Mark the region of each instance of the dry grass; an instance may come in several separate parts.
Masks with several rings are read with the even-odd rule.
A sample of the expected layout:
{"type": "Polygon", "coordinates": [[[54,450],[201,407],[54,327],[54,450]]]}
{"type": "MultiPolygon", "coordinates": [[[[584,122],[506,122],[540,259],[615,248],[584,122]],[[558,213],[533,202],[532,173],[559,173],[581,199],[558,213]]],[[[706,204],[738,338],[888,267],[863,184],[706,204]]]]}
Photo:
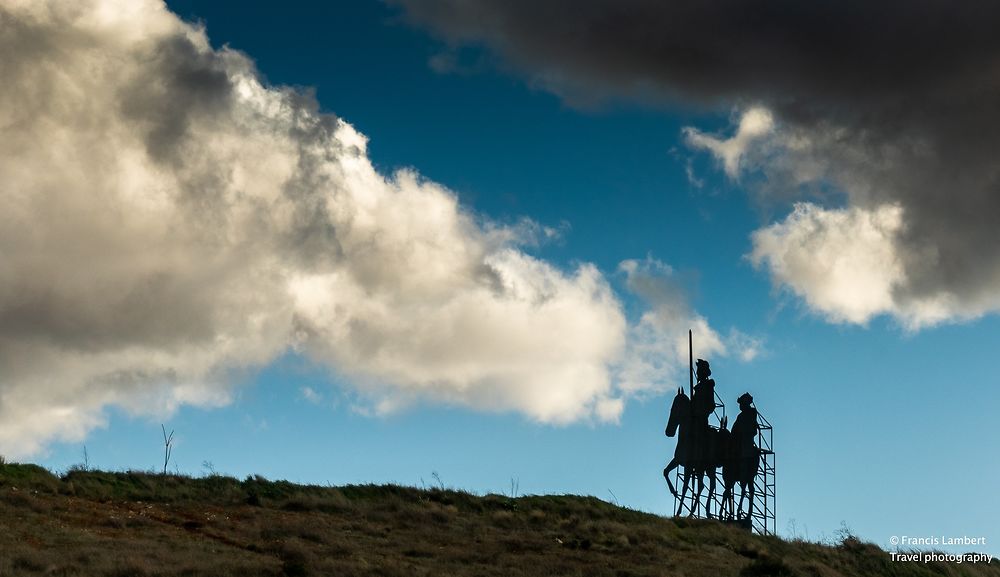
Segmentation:
{"type": "Polygon", "coordinates": [[[419,576],[423,575],[496,576],[578,575],[587,577],[765,575],[842,576],[875,575],[999,575],[1000,566],[893,564],[883,550],[849,537],[837,546],[763,538],[714,522],[667,519],[618,507],[588,496],[528,496],[514,499],[498,495],[477,496],[462,492],[437,489],[425,490],[391,485],[331,487],[303,486],[256,477],[240,480],[222,476],[199,478],[136,472],[73,471],[60,478],[37,466],[0,464],[0,575],[215,576],[279,576],[340,575],[419,576]]]}

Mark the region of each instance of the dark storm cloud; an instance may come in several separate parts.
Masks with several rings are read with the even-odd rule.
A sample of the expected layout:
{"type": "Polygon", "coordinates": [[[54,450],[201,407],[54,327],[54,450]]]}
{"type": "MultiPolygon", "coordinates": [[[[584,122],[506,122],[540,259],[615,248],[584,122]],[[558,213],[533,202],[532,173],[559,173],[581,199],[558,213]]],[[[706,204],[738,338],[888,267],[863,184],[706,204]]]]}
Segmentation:
{"type": "Polygon", "coordinates": [[[536,77],[591,87],[611,94],[656,88],[690,98],[749,98],[800,104],[803,115],[821,102],[895,100],[912,92],[933,89],[934,84],[982,74],[983,67],[995,64],[999,42],[995,40],[995,25],[1000,19],[1000,5],[933,2],[897,2],[698,1],[666,2],[650,0],[601,1],[545,0],[390,0],[404,7],[412,21],[429,27],[451,42],[485,44],[536,77]]]}
{"type": "MultiPolygon", "coordinates": [[[[838,303],[820,306],[810,297],[831,272],[796,265],[797,256],[791,248],[755,254],[757,262],[767,264],[776,279],[837,320],[864,321],[873,314],[890,313],[913,326],[984,314],[1000,307],[1000,120],[1000,3],[898,1],[882,2],[722,1],[390,0],[403,7],[408,17],[457,48],[467,45],[483,46],[540,85],[576,102],[625,97],[722,110],[762,107],[774,116],[774,133],[740,149],[739,172],[759,174],[762,190],[786,199],[790,192],[831,186],[847,194],[847,209],[860,217],[836,219],[830,208],[795,223],[815,229],[813,240],[832,239],[829,227],[863,222],[882,207],[900,207],[903,222],[889,228],[875,227],[901,270],[885,280],[886,302],[859,315],[838,315],[838,303]]],[[[798,238],[791,229],[763,229],[785,233],[784,239],[798,238]]]]}

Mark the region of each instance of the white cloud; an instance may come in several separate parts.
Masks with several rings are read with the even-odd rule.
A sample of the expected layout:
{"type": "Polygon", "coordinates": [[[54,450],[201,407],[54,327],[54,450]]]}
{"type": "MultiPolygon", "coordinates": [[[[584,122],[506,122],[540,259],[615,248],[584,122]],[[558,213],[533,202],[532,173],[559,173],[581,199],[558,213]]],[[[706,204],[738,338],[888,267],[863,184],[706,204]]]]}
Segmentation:
{"type": "Polygon", "coordinates": [[[305,386],[300,388],[300,392],[303,399],[304,399],[310,403],[317,405],[321,404],[323,400],[323,395],[311,387],[305,386]]]}
{"type": "Polygon", "coordinates": [[[897,240],[904,224],[904,213],[899,205],[885,205],[869,210],[856,207],[841,209],[825,209],[809,203],[799,203],[785,220],[755,232],[750,257],[755,266],[766,266],[776,284],[787,288],[803,299],[808,306],[832,322],[863,324],[882,313],[892,315],[909,331],[949,321],[973,318],[990,309],[990,303],[957,303],[945,293],[915,299],[902,291],[908,280],[897,240]]]}
{"type": "Polygon", "coordinates": [[[811,307],[836,322],[864,323],[876,315],[891,311],[894,307],[893,289],[903,278],[903,271],[895,250],[894,239],[902,224],[902,210],[897,206],[883,206],[871,211],[857,208],[843,209],[824,209],[812,204],[800,203],[786,219],[754,233],[751,260],[757,266],[766,265],[776,283],[788,287],[811,307]]]}
{"type": "Polygon", "coordinates": [[[593,416],[608,418],[607,399],[613,393],[608,368],[624,346],[625,320],[619,304],[600,272],[586,264],[567,274],[518,250],[518,245],[555,231],[525,224],[509,227],[480,223],[460,207],[453,193],[406,170],[387,178],[375,171],[366,155],[366,139],[345,121],[318,114],[313,103],[291,90],[262,86],[250,62],[238,52],[211,49],[202,31],[178,20],[158,2],[91,1],[71,4],[6,4],[3,21],[4,83],[0,95],[5,137],[0,149],[4,210],[0,238],[0,356],[3,360],[0,451],[34,453],[50,439],[76,439],[101,422],[100,408],[115,403],[137,413],[166,413],[185,403],[225,403],[234,371],[264,365],[291,346],[347,375],[378,408],[392,407],[410,395],[487,410],[518,410],[541,422],[564,423],[593,416]]]}
{"type": "Polygon", "coordinates": [[[767,354],[766,344],[764,338],[747,334],[735,329],[731,329],[726,339],[726,345],[731,354],[743,362],[751,362],[760,357],[767,354]]]}
{"type": "Polygon", "coordinates": [[[181,21],[155,0],[83,0],[74,3],[0,1],[0,126],[4,127],[0,155],[0,453],[16,456],[36,453],[54,440],[77,440],[104,423],[103,409],[114,404],[134,414],[165,416],[183,404],[222,406],[238,377],[293,349],[339,372],[359,393],[360,411],[386,413],[420,399],[490,411],[517,411],[538,422],[617,421],[628,397],[665,377],[648,370],[663,345],[676,354],[670,334],[694,322],[705,352],[721,351],[717,336],[700,316],[674,317],[668,306],[651,311],[629,330],[621,304],[600,272],[588,263],[566,272],[525,253],[522,248],[559,232],[527,222],[508,227],[482,221],[463,210],[452,192],[407,170],[388,176],[376,172],[366,154],[366,138],[345,121],[318,113],[316,102],[290,89],[264,86],[246,56],[228,49],[212,50],[203,30],[181,21]]]}
{"type": "MultiPolygon", "coordinates": [[[[752,107],[745,110],[741,115],[736,133],[729,138],[722,138],[706,134],[693,127],[687,127],[683,130],[688,145],[694,148],[707,150],[714,154],[722,163],[726,174],[733,179],[738,178],[744,157],[752,144],[768,135],[774,128],[774,122],[770,111],[761,107],[752,107]]],[[[690,167],[688,167],[688,178],[692,179],[690,167]]]]}

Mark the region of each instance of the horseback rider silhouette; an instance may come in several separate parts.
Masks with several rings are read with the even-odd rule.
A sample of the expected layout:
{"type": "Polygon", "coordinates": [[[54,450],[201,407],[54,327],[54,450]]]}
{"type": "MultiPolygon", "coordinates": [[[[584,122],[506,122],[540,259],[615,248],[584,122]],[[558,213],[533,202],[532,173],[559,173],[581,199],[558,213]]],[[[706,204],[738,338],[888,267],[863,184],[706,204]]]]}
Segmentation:
{"type": "Polygon", "coordinates": [[[725,487],[723,500],[728,506],[731,515],[735,512],[736,518],[750,523],[754,508],[755,479],[760,463],[760,450],[755,444],[758,431],[758,413],[753,404],[753,398],[747,391],[737,399],[740,408],[740,412],[732,428],[729,438],[731,460],[722,468],[725,487]],[[734,485],[740,483],[741,493],[738,507],[734,507],[734,485]],[[746,518],[742,512],[743,500],[749,496],[749,502],[746,518]]]}
{"type": "Polygon", "coordinates": [[[757,410],[753,406],[753,397],[747,392],[740,396],[737,400],[740,408],[740,412],[732,428],[731,437],[741,461],[741,466],[751,464],[750,461],[755,461],[756,455],[756,447],[754,443],[758,430],[758,420],[757,410]]]}
{"type": "Polygon", "coordinates": [[[711,376],[711,371],[709,363],[702,359],[698,359],[696,363],[696,371],[697,383],[694,388],[693,398],[692,396],[693,409],[697,417],[701,420],[703,419],[706,426],[708,425],[708,418],[715,409],[715,381],[709,377],[711,376]]]}

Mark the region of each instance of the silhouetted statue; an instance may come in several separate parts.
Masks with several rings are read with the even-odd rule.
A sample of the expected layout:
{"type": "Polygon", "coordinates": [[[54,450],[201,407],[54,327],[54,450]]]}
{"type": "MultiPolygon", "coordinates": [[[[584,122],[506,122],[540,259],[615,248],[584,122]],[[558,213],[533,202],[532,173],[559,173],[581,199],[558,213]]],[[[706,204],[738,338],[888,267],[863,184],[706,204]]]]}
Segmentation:
{"type": "MultiPolygon", "coordinates": [[[[712,518],[710,505],[714,500],[716,484],[716,469],[723,465],[725,454],[721,431],[709,427],[703,406],[695,410],[695,403],[679,388],[672,405],[665,433],[668,437],[678,436],[674,457],[663,470],[663,475],[672,494],[680,499],[676,515],[681,515],[685,497],[692,477],[697,479],[697,491],[694,498],[694,505],[689,512],[690,517],[696,515],[699,507],[701,494],[704,487],[704,475],[709,475],[709,496],[706,506],[706,516],[712,518]],[[670,473],[679,466],[684,466],[683,487],[679,496],[670,479],[670,473]]],[[[712,407],[714,411],[714,382],[701,391],[712,391],[712,407]]]]}
{"type": "Polygon", "coordinates": [[[739,520],[744,518],[742,512],[744,498],[749,496],[747,521],[753,516],[754,480],[760,465],[760,449],[754,444],[758,431],[758,415],[753,403],[753,398],[747,391],[737,399],[740,408],[740,412],[729,435],[727,457],[723,465],[723,480],[725,487],[722,500],[729,507],[729,514],[739,520]],[[734,488],[737,481],[740,485],[741,495],[738,508],[734,511],[734,488]]]}

